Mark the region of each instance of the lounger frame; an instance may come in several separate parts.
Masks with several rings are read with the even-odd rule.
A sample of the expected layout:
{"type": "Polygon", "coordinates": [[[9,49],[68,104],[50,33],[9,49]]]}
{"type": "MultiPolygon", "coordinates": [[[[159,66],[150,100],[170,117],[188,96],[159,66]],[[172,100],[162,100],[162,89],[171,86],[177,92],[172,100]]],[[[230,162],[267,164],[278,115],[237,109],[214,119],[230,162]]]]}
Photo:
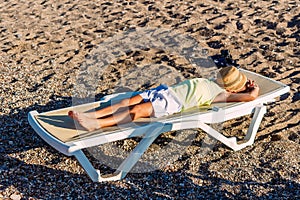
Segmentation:
{"type": "MultiPolygon", "coordinates": [[[[276,82],[282,86],[281,88],[267,95],[263,95],[253,101],[244,103],[237,103],[233,106],[230,106],[225,109],[214,107],[210,110],[205,112],[197,112],[186,115],[180,115],[170,118],[166,118],[143,125],[132,127],[127,127],[123,129],[100,134],[96,134],[88,137],[79,138],[79,139],[67,142],[63,142],[52,135],[37,121],[37,116],[41,114],[36,111],[29,112],[28,117],[29,123],[38,135],[50,145],[62,153],[68,156],[75,156],[92,180],[96,182],[119,180],[123,179],[158,136],[165,132],[187,129],[199,128],[217,140],[221,142],[235,151],[240,150],[254,143],[255,137],[266,110],[265,104],[275,100],[273,99],[289,91],[289,87],[283,84],[276,82]],[[133,137],[141,137],[142,139],[136,147],[122,163],[114,173],[110,174],[102,175],[99,170],[94,168],[92,164],[82,150],[89,147],[97,146],[102,144],[133,137]],[[227,137],[218,131],[212,128],[209,124],[222,122],[239,117],[251,114],[253,113],[251,121],[246,134],[242,141],[238,142],[236,137],[227,137]]],[[[245,70],[241,70],[246,73],[255,75],[253,73],[245,70]]]]}

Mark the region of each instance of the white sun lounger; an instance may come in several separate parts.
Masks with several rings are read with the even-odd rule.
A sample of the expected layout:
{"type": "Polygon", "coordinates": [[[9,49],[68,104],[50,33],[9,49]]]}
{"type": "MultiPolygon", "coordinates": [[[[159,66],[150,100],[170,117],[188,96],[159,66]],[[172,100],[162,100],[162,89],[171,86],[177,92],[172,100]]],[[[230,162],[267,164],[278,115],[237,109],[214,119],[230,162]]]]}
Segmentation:
{"type": "Polygon", "coordinates": [[[261,121],[266,111],[265,103],[272,102],[277,97],[289,91],[289,87],[281,83],[249,71],[241,70],[246,74],[248,78],[253,79],[260,87],[260,94],[258,98],[253,101],[249,102],[225,103],[213,104],[209,107],[197,108],[170,116],[164,118],[141,120],[132,124],[107,128],[91,132],[86,131],[76,127],[73,120],[66,115],[69,110],[85,111],[99,107],[102,104],[116,98],[122,99],[129,93],[125,93],[113,95],[110,95],[100,101],[88,104],[41,113],[32,110],[28,115],[29,122],[33,129],[50,145],[62,153],[68,156],[75,156],[93,181],[104,181],[119,180],[125,177],[125,176],[136,163],[146,150],[159,135],[165,132],[185,129],[200,128],[214,138],[236,151],[253,144],[258,129],[261,121]],[[101,175],[100,171],[95,169],[82,150],[86,148],[100,145],[106,143],[124,139],[132,137],[141,137],[142,139],[136,147],[123,162],[113,174],[101,175]],[[213,129],[208,124],[222,122],[242,116],[246,115],[254,113],[249,127],[247,133],[242,142],[237,142],[237,137],[226,137],[221,133],[213,129]]]}

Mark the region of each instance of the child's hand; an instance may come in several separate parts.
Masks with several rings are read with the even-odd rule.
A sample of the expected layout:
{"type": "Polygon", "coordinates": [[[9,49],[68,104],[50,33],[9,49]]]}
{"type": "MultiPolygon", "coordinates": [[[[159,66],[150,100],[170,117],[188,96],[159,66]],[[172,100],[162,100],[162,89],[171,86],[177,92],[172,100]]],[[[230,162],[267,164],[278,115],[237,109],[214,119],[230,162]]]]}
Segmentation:
{"type": "Polygon", "coordinates": [[[246,84],[246,89],[247,87],[246,92],[248,93],[255,98],[258,96],[259,92],[259,86],[253,81],[255,80],[251,80],[249,79],[246,84]]]}
{"type": "Polygon", "coordinates": [[[254,87],[256,84],[255,85],[254,80],[251,80],[249,79],[246,84],[247,89],[251,89],[254,88],[254,87]]]}
{"type": "Polygon", "coordinates": [[[246,89],[247,87],[246,91],[249,92],[250,92],[254,89],[259,87],[258,86],[254,81],[255,80],[251,80],[249,79],[246,84],[246,89]]]}
{"type": "Polygon", "coordinates": [[[247,85],[247,89],[249,93],[249,94],[255,98],[257,98],[257,97],[259,94],[259,87],[256,83],[255,84],[253,80],[249,80],[248,86],[247,84],[246,87],[247,85]]]}

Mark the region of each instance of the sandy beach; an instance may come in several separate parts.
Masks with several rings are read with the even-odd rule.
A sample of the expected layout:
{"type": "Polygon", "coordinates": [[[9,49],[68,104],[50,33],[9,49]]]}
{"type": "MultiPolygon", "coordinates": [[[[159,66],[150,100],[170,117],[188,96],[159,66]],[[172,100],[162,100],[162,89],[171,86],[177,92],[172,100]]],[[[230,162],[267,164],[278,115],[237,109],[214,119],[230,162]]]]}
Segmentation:
{"type": "MultiPolygon", "coordinates": [[[[60,1],[50,0],[6,1],[0,3],[0,106],[0,199],[197,199],[300,199],[300,130],[299,125],[300,35],[300,12],[299,1],[294,0],[270,1],[212,0],[198,1],[124,0],[110,1],[60,1]],[[91,181],[75,158],[63,155],[50,146],[39,137],[30,126],[27,119],[28,112],[34,110],[41,112],[67,107],[86,101],[91,95],[97,99],[116,92],[151,88],[161,83],[172,84],[184,79],[203,76],[204,71],[209,78],[214,72],[190,62],[186,58],[196,56],[188,53],[184,56],[179,54],[191,45],[201,52],[202,57],[219,54],[221,50],[229,50],[232,56],[241,67],[281,82],[289,86],[291,91],[268,104],[266,114],[262,121],[253,145],[236,152],[218,142],[212,140],[201,130],[189,130],[178,133],[166,133],[157,139],[147,152],[149,154],[157,152],[181,134],[190,134],[191,138],[187,143],[179,142],[180,152],[173,158],[160,158],[158,152],[158,162],[169,159],[166,164],[144,173],[130,173],[121,181],[97,183],[91,181]],[[159,44],[150,38],[149,30],[166,31],[172,37],[177,37],[178,41],[168,46],[159,44]],[[90,73],[85,82],[92,91],[82,88],[81,73],[90,73]],[[101,66],[95,71],[84,70],[86,65],[101,66]],[[130,38],[131,42],[123,42],[124,38],[130,38]]],[[[243,136],[250,122],[250,116],[244,116],[218,125],[226,135],[243,136]]],[[[128,139],[112,144],[127,153],[134,148],[138,140],[128,139]]],[[[112,166],[90,155],[94,165],[105,172],[111,171],[112,166]]],[[[87,152],[93,154],[94,148],[87,152]]]]}

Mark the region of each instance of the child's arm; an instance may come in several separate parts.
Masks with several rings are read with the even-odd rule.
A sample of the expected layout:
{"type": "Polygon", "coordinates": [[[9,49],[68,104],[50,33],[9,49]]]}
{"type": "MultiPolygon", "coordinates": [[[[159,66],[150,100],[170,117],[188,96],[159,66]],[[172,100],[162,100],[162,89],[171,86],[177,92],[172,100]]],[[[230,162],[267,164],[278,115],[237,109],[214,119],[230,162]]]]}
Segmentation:
{"type": "Polygon", "coordinates": [[[227,92],[223,92],[216,96],[216,98],[212,101],[215,102],[244,102],[251,101],[257,98],[257,97],[259,93],[259,89],[258,85],[254,84],[253,85],[251,88],[248,88],[249,92],[241,93],[235,93],[227,92]]]}

